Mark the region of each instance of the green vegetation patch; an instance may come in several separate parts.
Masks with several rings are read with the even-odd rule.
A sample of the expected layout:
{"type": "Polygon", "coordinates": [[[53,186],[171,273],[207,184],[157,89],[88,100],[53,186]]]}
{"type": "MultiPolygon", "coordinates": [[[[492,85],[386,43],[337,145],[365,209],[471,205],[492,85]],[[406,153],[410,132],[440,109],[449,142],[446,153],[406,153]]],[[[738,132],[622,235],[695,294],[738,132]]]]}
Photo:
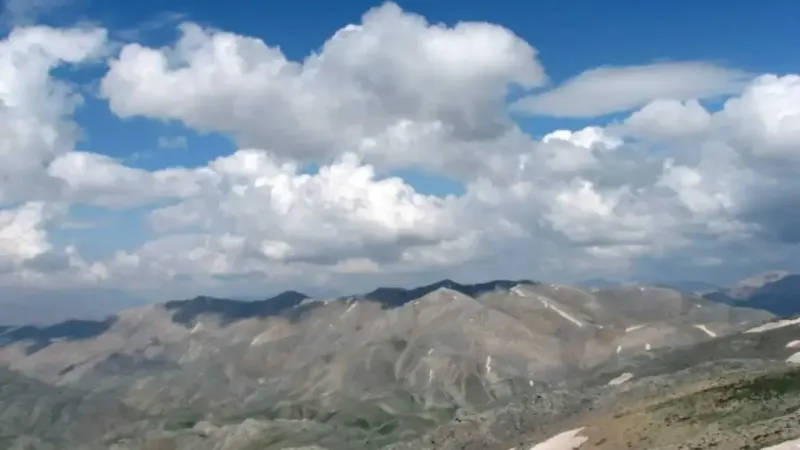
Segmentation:
{"type": "Polygon", "coordinates": [[[800,391],[800,370],[793,370],[788,372],[767,375],[735,384],[732,386],[721,386],[712,389],[721,391],[728,395],[723,400],[734,400],[732,399],[759,401],[768,400],[778,397],[783,397],[789,395],[797,395],[800,391]]]}
{"type": "Polygon", "coordinates": [[[205,414],[200,410],[189,407],[185,407],[183,408],[179,408],[169,413],[164,423],[164,429],[170,431],[175,431],[183,429],[188,429],[193,427],[199,422],[204,419],[205,414]]]}
{"type": "Polygon", "coordinates": [[[790,371],[756,377],[714,387],[648,407],[646,412],[662,415],[664,421],[668,426],[681,424],[690,425],[717,423],[724,428],[733,428],[745,426],[761,421],[766,421],[795,413],[800,406],[800,370],[795,369],[790,371]]]}

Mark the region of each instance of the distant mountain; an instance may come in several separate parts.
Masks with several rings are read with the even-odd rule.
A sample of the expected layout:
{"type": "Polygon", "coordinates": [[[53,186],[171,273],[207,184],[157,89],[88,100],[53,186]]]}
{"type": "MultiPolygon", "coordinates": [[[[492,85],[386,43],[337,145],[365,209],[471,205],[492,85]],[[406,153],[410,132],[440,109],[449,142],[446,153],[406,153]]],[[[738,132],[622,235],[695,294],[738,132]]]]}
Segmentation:
{"type": "Polygon", "coordinates": [[[208,314],[219,316],[224,323],[228,323],[247,318],[263,318],[278,315],[301,304],[305,300],[311,297],[295,291],[286,291],[269,299],[253,301],[227,299],[203,296],[199,296],[192,299],[166,302],[164,306],[169,311],[173,312],[172,320],[182,324],[192,323],[198,316],[208,314]]]}
{"type": "Polygon", "coordinates": [[[701,295],[707,293],[719,291],[722,287],[707,282],[688,280],[684,280],[682,281],[675,281],[654,283],[654,285],[670,288],[688,294],[697,294],[701,295]]]}
{"type": "Polygon", "coordinates": [[[788,271],[780,270],[774,270],[761,273],[739,281],[726,290],[734,298],[744,299],[750,297],[768,284],[776,282],[789,275],[788,271]]]}
{"type": "Polygon", "coordinates": [[[29,342],[28,352],[32,353],[55,342],[63,341],[86,340],[99,336],[108,330],[116,320],[114,316],[102,321],[84,320],[70,320],[56,324],[45,326],[37,326],[29,325],[16,327],[10,326],[0,326],[0,346],[20,341],[29,342]]]}
{"type": "Polygon", "coordinates": [[[28,325],[32,324],[43,325],[56,323],[71,319],[86,320],[101,320],[106,317],[128,308],[143,306],[148,303],[144,298],[137,297],[125,292],[107,289],[66,289],[61,291],[56,295],[50,291],[32,289],[3,290],[0,300],[0,324],[7,325],[28,325]]]}
{"type": "Polygon", "coordinates": [[[794,315],[800,313],[800,275],[788,275],[775,281],[767,283],[752,292],[746,299],[744,304],[750,307],[762,309],[772,312],[777,315],[784,316],[794,315]]]}
{"type": "MultiPolygon", "coordinates": [[[[323,305],[323,303],[307,303],[310,297],[302,293],[290,290],[264,300],[238,300],[205,296],[198,296],[192,299],[168,301],[162,307],[171,314],[171,318],[175,323],[185,325],[191,324],[204,316],[217,317],[223,325],[250,318],[257,319],[278,316],[290,319],[297,317],[310,310],[323,305]]],[[[100,320],[70,320],[50,325],[0,326],[0,345],[21,341],[30,342],[27,352],[34,352],[56,341],[89,339],[104,333],[116,320],[116,316],[100,320]]],[[[533,281],[523,280],[519,281],[499,280],[476,284],[462,284],[449,280],[443,280],[436,283],[412,289],[394,288],[379,288],[367,294],[352,297],[381,304],[384,308],[396,308],[443,288],[450,289],[473,298],[490,292],[507,291],[517,285],[535,285],[533,281]]]]}
{"type": "MultiPolygon", "coordinates": [[[[534,436],[519,435],[521,423],[536,431],[601,399],[614,400],[606,384],[623,369],[639,377],[676,370],[693,360],[708,361],[708,354],[684,355],[665,366],[657,364],[662,355],[756,327],[774,317],[767,312],[724,305],[666,288],[630,286],[585,290],[574,286],[503,280],[470,285],[447,280],[415,288],[380,288],[366,294],[336,299],[313,299],[291,290],[269,299],[250,302],[204,296],[125,310],[105,321],[72,321],[49,326],[0,327],[0,365],[42,385],[42,396],[90,393],[120,402],[98,404],[106,424],[125,419],[128,426],[101,434],[69,434],[69,443],[47,431],[52,417],[21,410],[8,423],[0,413],[0,440],[0,448],[40,448],[216,450],[311,448],[319,450],[382,449],[386,450],[479,448],[508,450],[508,438],[530,443],[534,436]],[[20,420],[39,420],[36,426],[13,432],[20,420]],[[485,443],[489,431],[478,425],[485,419],[492,423],[492,446],[485,443]],[[449,433],[461,421],[471,424],[456,434],[449,433]]],[[[85,417],[76,410],[59,429],[72,430],[85,426],[85,417]]],[[[12,394],[8,401],[19,406],[20,399],[12,394]]]]}
{"type": "Polygon", "coordinates": [[[528,285],[532,286],[537,283],[529,280],[519,280],[515,281],[507,280],[496,280],[488,282],[476,284],[461,284],[451,280],[447,279],[424,286],[411,289],[407,289],[394,287],[382,287],[359,297],[377,302],[387,308],[397,308],[437,290],[444,288],[452,290],[468,296],[474,298],[486,293],[500,291],[507,291],[517,285],[528,285]]]}
{"type": "Polygon", "coordinates": [[[578,286],[588,288],[607,288],[618,287],[624,284],[619,281],[610,280],[602,278],[592,278],[577,283],[578,286]]]}
{"type": "Polygon", "coordinates": [[[578,286],[586,288],[605,289],[626,286],[640,286],[661,287],[674,290],[688,294],[700,294],[717,291],[721,289],[719,286],[706,282],[689,280],[669,281],[619,281],[600,278],[593,278],[576,283],[578,286]]]}
{"type": "Polygon", "coordinates": [[[793,275],[780,271],[766,273],[741,281],[730,288],[708,293],[703,296],[707,299],[734,306],[742,306],[766,310],[780,316],[788,316],[800,313],[800,275],[793,275]]]}

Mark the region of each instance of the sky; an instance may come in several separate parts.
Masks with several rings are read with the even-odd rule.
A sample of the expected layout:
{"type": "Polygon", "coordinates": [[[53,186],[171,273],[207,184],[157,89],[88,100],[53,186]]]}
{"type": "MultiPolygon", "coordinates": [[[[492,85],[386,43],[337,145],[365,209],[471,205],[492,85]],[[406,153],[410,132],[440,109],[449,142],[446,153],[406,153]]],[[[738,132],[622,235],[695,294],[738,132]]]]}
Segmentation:
{"type": "Polygon", "coordinates": [[[0,292],[5,300],[30,291],[55,298],[130,295],[156,300],[202,294],[260,297],[291,288],[321,296],[357,292],[381,285],[416,285],[447,277],[466,282],[509,277],[570,282],[592,278],[659,281],[700,280],[723,284],[766,270],[800,271],[800,61],[797,54],[799,2],[670,1],[554,2],[415,0],[393,2],[347,1],[191,1],[6,0],[0,22],[0,292]]]}

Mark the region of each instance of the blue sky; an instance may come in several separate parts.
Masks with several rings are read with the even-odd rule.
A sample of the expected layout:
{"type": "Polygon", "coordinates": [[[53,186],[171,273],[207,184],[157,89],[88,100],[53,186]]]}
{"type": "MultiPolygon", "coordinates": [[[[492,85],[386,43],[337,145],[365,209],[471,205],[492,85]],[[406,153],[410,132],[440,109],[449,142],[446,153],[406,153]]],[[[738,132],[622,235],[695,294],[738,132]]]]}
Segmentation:
{"type": "MultiPolygon", "coordinates": [[[[696,99],[712,114],[744,90],[743,84],[715,91],[716,86],[685,87],[697,96],[686,94],[680,79],[658,79],[670,86],[635,101],[631,107],[607,106],[600,115],[573,110],[567,114],[518,110],[508,113],[525,135],[535,141],[557,129],[577,131],[589,126],[604,127],[601,132],[624,134],[624,151],[603,154],[603,164],[565,179],[563,166],[545,175],[530,167],[508,175],[505,182],[529,175],[539,193],[510,206],[477,194],[480,179],[497,183],[505,176],[495,173],[517,163],[491,161],[494,143],[455,142],[479,155],[443,156],[445,167],[420,162],[399,168],[390,154],[369,161],[381,177],[396,176],[422,194],[479,198],[477,209],[484,215],[504,213],[494,224],[500,227],[516,226],[539,237],[522,245],[505,242],[485,243],[490,253],[474,256],[480,268],[502,255],[502,249],[525,249],[526,254],[538,254],[543,247],[568,246],[575,262],[560,261],[552,267],[580,266],[582,251],[606,254],[591,245],[629,225],[662,224],[671,217],[631,219],[650,202],[664,201],[664,185],[656,182],[666,161],[677,161],[700,175],[679,173],[673,181],[675,214],[706,207],[713,198],[722,198],[732,183],[710,163],[696,167],[704,139],[678,145],[671,139],[641,139],[631,129],[621,131],[632,112],[657,99],[696,99]],[[605,225],[601,217],[592,218],[604,201],[625,205],[623,191],[640,197],[630,211],[618,213],[618,225],[605,225]],[[557,212],[559,198],[587,201],[586,211],[557,212]],[[608,197],[594,197],[581,188],[587,182],[608,197]],[[483,166],[478,173],[464,174],[460,163],[483,166]],[[599,227],[590,233],[575,222],[586,219],[599,227]],[[626,145],[638,140],[646,143],[636,147],[626,145]]],[[[652,67],[664,62],[686,62],[709,65],[686,70],[710,76],[713,82],[736,84],[738,75],[750,80],[761,74],[790,74],[800,72],[795,43],[800,36],[796,26],[800,3],[792,1],[771,1],[768,7],[757,2],[703,1],[557,1],[397,0],[404,12],[420,14],[430,23],[451,26],[463,21],[486,22],[505,28],[538,51],[536,57],[547,75],[547,83],[526,93],[512,85],[507,102],[542,92],[558,91],[569,80],[599,68],[652,67]]],[[[178,26],[184,22],[255,38],[281,50],[290,60],[302,61],[347,24],[361,22],[363,14],[384,2],[300,0],[277,2],[249,0],[196,2],[187,0],[122,2],[93,0],[44,0],[15,16],[5,13],[6,24],[66,27],[91,24],[109,30],[109,58],[74,67],[57,67],[51,75],[71,82],[85,99],[73,118],[85,134],[74,150],[110,156],[122,166],[153,172],[169,168],[199,168],[237,151],[236,136],[193,128],[185,116],[165,121],[138,112],[123,120],[111,111],[108,99],[99,95],[100,83],[122,46],[136,44],[155,49],[172,46],[179,37],[178,26]]],[[[114,209],[79,201],[71,203],[68,223],[48,223],[49,238],[56,249],[75,244],[86,262],[105,261],[117,250],[134,253],[145,243],[163,235],[149,227],[147,214],[159,207],[182,204],[184,194],[131,208],[114,209]]],[[[753,271],[773,262],[767,257],[751,266],[726,259],[737,253],[723,242],[719,248],[705,244],[721,234],[710,217],[673,216],[681,231],[659,231],[658,237],[681,243],[684,253],[646,254],[637,266],[620,268],[621,276],[645,276],[651,279],[661,272],[680,277],[696,273],[718,279],[753,271]],[[735,265],[685,269],[687,258],[700,257],[735,265]],[[699,232],[697,223],[710,226],[699,232]]],[[[732,162],[732,168],[764,176],[751,193],[776,185],[776,175],[764,168],[770,164],[749,161],[752,146],[740,149],[743,162],[732,162]]],[[[760,216],[753,223],[739,224],[739,217],[755,217],[749,205],[731,200],[722,209],[738,226],[769,227],[772,222],[760,216]]],[[[556,158],[571,154],[576,148],[546,149],[530,145],[535,165],[564,164],[556,158]]],[[[614,91],[605,92],[602,84],[589,88],[586,104],[625,94],[626,85],[617,83],[614,91]]],[[[301,164],[309,175],[341,155],[320,150],[318,160],[301,164]]],[[[796,250],[781,246],[775,264],[800,263],[796,250]]],[[[636,252],[629,234],[623,233],[616,250],[636,252]]],[[[396,236],[397,249],[426,237],[426,233],[414,237],[396,236]]],[[[387,242],[379,241],[372,250],[378,259],[385,257],[387,242]]],[[[475,208],[470,199],[448,206],[454,211],[475,208]]],[[[235,279],[238,273],[213,274],[215,279],[235,279]]],[[[519,273],[519,277],[537,277],[536,268],[519,273]]],[[[739,142],[744,138],[727,136],[718,142],[739,142]]],[[[368,244],[354,244],[353,252],[366,251],[368,244]]],[[[503,195],[509,198],[517,195],[510,184],[503,195]]],[[[520,256],[520,261],[536,266],[531,256],[520,256]]],[[[222,222],[218,217],[205,219],[215,224],[217,232],[222,222]]],[[[7,0],[8,5],[27,5],[23,0],[7,0]]],[[[256,226],[242,222],[233,221],[246,230],[256,226]]],[[[267,149],[274,142],[261,140],[258,144],[267,149]]],[[[777,109],[767,111],[780,119],[782,113],[777,109]]],[[[254,239],[272,240],[272,233],[254,239]]],[[[569,98],[579,106],[584,98],[569,98]]],[[[659,123],[668,123],[675,117],[664,117],[659,123]]],[[[231,212],[221,206],[220,217],[231,212]]],[[[693,124],[679,121],[679,129],[693,124]]],[[[461,216],[455,223],[471,222],[461,216]]],[[[336,260],[316,255],[321,261],[336,260]]],[[[688,85],[700,79],[686,79],[688,85]]]]}

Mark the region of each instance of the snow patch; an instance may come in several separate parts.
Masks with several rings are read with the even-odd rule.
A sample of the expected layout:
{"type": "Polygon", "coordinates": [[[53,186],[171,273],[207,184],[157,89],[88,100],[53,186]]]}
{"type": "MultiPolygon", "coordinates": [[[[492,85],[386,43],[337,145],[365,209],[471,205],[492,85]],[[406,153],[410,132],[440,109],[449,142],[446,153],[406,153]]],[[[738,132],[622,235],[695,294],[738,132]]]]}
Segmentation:
{"type": "Polygon", "coordinates": [[[205,329],[205,327],[202,322],[199,322],[195,324],[190,333],[193,334],[195,334],[201,332],[205,329]]]}
{"type": "Polygon", "coordinates": [[[618,345],[616,351],[617,355],[618,354],[621,352],[622,348],[622,346],[620,345],[618,345]]]}
{"type": "Polygon", "coordinates": [[[647,325],[643,324],[639,324],[641,325],[636,325],[627,327],[625,330],[626,333],[630,332],[635,331],[644,327],[645,326],[647,325]]]}
{"type": "Polygon", "coordinates": [[[700,325],[694,325],[694,327],[704,332],[709,336],[712,337],[717,337],[717,333],[714,332],[710,330],[707,326],[703,324],[698,324],[700,325]]]}
{"type": "Polygon", "coordinates": [[[565,319],[569,321],[579,327],[583,327],[585,325],[581,321],[572,316],[560,309],[556,306],[541,296],[539,299],[547,309],[551,309],[565,319]]]}
{"type": "Polygon", "coordinates": [[[610,381],[609,381],[608,385],[611,386],[617,386],[625,383],[629,381],[633,378],[633,374],[628,372],[626,372],[615,378],[610,381]]]}
{"type": "Polygon", "coordinates": [[[800,348],[800,340],[796,340],[788,343],[787,342],[786,348],[800,348]]]}
{"type": "Polygon", "coordinates": [[[268,332],[263,332],[255,337],[252,341],[250,345],[252,347],[261,345],[267,343],[269,340],[269,336],[268,332]]]}
{"type": "Polygon", "coordinates": [[[788,358],[786,360],[787,363],[794,364],[800,364],[800,352],[797,352],[792,355],[788,358]]]}
{"type": "Polygon", "coordinates": [[[514,294],[524,297],[529,297],[529,294],[523,290],[518,286],[514,286],[511,290],[514,294]]]}
{"type": "Polygon", "coordinates": [[[491,366],[492,360],[491,355],[487,355],[487,357],[485,365],[486,373],[489,374],[490,374],[492,369],[492,364],[491,366]]]}
{"type": "Polygon", "coordinates": [[[782,443],[768,447],[763,448],[760,450],[796,450],[800,449],[800,439],[793,439],[795,440],[786,441],[782,443]]]}
{"type": "Polygon", "coordinates": [[[533,387],[534,386],[534,382],[533,380],[529,380],[529,386],[533,387]]]}
{"type": "Polygon", "coordinates": [[[585,429],[582,427],[572,430],[566,431],[554,436],[547,440],[533,446],[529,450],[573,450],[577,449],[585,443],[588,439],[588,437],[578,435],[585,429]]]}
{"type": "Polygon", "coordinates": [[[645,349],[646,351],[650,351],[651,349],[652,348],[650,343],[646,343],[645,349]]]}
{"type": "MultiPolygon", "coordinates": [[[[295,308],[307,306],[316,303],[321,303],[324,305],[326,305],[335,300],[329,299],[306,298],[296,305],[295,308]]],[[[346,301],[353,301],[356,299],[349,299],[346,301]]]]}
{"type": "Polygon", "coordinates": [[[800,324],[800,317],[795,319],[789,319],[781,320],[764,324],[757,327],[746,330],[744,333],[759,333],[776,329],[782,328],[788,326],[800,324]]]}

